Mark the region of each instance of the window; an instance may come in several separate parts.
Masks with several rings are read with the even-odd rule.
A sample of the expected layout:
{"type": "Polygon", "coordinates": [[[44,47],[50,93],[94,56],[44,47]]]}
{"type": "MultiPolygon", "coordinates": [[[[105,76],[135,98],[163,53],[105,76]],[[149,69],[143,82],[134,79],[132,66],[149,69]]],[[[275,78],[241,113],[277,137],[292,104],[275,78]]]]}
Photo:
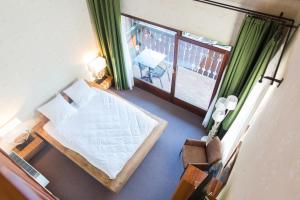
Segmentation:
{"type": "Polygon", "coordinates": [[[215,93],[225,66],[229,53],[231,47],[203,37],[199,37],[189,33],[176,30],[129,16],[124,16],[126,24],[126,37],[128,45],[128,49],[132,63],[132,69],[135,80],[135,84],[168,100],[174,103],[190,110],[198,114],[204,114],[208,108],[212,98],[215,93]]]}

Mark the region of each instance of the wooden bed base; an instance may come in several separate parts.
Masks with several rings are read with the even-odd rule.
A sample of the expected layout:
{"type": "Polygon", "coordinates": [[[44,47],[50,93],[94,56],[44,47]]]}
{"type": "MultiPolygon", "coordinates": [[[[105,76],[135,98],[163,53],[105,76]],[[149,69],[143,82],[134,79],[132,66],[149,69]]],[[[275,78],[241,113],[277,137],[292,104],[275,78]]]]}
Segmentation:
{"type": "Polygon", "coordinates": [[[158,124],[149,135],[131,158],[120,172],[115,179],[111,179],[102,171],[91,164],[83,157],[79,154],[64,146],[55,139],[48,134],[42,127],[49,121],[46,117],[42,116],[40,121],[33,129],[36,133],[54,147],[88,173],[103,185],[110,190],[117,193],[122,189],[128,180],[144,159],[153,146],[162,134],[167,126],[167,122],[164,120],[146,111],[141,108],[138,108],[149,116],[154,119],[158,122],[158,124]]]}

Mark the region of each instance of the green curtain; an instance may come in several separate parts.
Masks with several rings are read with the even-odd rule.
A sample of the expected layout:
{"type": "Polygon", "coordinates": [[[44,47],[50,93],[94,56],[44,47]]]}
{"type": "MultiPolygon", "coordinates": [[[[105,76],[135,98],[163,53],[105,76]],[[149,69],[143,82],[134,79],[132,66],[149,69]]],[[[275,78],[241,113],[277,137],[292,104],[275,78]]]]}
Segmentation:
{"type": "MultiPolygon", "coordinates": [[[[219,91],[218,97],[226,97],[229,95],[236,95],[239,99],[237,107],[234,111],[229,113],[222,123],[218,134],[220,138],[222,138],[233,122],[238,114],[252,88],[263,73],[269,62],[276,52],[283,36],[283,28],[277,23],[249,16],[245,18],[231,59],[219,91]]],[[[211,118],[207,129],[210,129],[213,123],[211,118]]]]}
{"type": "Polygon", "coordinates": [[[106,58],[108,69],[108,73],[113,76],[116,89],[128,89],[128,85],[127,83],[125,65],[122,47],[121,30],[121,19],[120,4],[120,0],[87,0],[88,5],[90,13],[98,39],[100,48],[100,55],[106,58]]]}

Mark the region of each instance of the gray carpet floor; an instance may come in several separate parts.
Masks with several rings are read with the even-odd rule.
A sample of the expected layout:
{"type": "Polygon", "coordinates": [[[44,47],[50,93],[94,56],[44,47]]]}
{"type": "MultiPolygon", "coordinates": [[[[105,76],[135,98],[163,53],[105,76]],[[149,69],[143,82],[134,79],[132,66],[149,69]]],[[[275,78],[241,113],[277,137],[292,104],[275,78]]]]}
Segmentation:
{"type": "Polygon", "coordinates": [[[70,160],[49,145],[45,148],[36,156],[31,160],[31,164],[50,180],[50,184],[46,187],[59,198],[63,200],[168,200],[174,191],[183,170],[181,159],[179,153],[186,138],[193,138],[198,139],[205,134],[201,124],[201,118],[190,112],[176,106],[159,98],[140,89],[136,88],[132,91],[116,92],[121,96],[164,119],[168,121],[168,126],[165,132],[157,142],[145,159],[132,176],[119,194],[115,194],[111,192],[104,187],[70,160]]]}

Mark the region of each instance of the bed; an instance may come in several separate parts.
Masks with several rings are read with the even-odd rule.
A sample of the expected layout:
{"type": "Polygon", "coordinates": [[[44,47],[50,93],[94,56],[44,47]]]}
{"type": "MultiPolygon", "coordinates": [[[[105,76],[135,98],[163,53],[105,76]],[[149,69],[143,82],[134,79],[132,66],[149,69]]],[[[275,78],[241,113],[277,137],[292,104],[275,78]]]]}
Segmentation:
{"type": "Polygon", "coordinates": [[[34,131],[41,137],[88,173],[108,189],[114,192],[119,192],[143,160],[164,131],[167,125],[166,121],[131,103],[111,92],[95,89],[97,95],[85,107],[78,109],[78,113],[70,118],[63,125],[56,127],[49,119],[42,115],[39,123],[34,127],[34,131]]]}

